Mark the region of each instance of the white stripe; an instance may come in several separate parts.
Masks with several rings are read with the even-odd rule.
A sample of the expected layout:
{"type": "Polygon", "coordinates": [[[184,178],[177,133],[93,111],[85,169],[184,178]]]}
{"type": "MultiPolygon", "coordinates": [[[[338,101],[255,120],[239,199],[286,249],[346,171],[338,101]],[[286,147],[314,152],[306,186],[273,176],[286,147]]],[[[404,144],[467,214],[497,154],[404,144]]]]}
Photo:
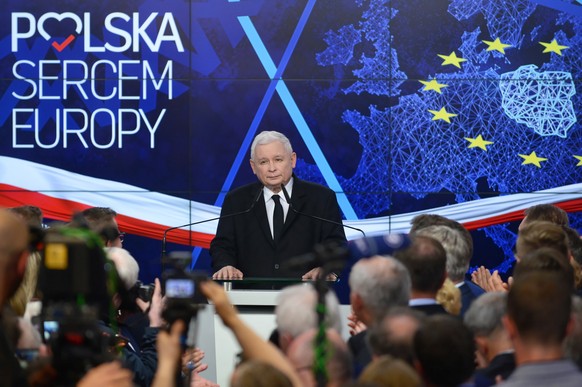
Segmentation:
{"type": "MultiPolygon", "coordinates": [[[[100,206],[111,207],[119,213],[131,217],[171,227],[219,216],[221,208],[151,191],[124,183],[87,176],[29,161],[0,155],[0,182],[30,191],[35,191],[56,198],[64,199],[92,206],[100,206]],[[192,217],[188,216],[191,207],[192,217]]],[[[517,211],[521,211],[533,205],[567,201],[582,198],[582,183],[579,183],[536,192],[507,195],[461,203],[410,213],[368,219],[344,221],[344,224],[362,229],[369,236],[389,233],[408,233],[411,219],[415,216],[424,213],[438,214],[463,223],[476,221],[517,211]]],[[[196,225],[192,230],[213,235],[216,233],[217,221],[196,225]]],[[[361,237],[361,233],[346,228],[347,239],[355,239],[361,237]]]]}

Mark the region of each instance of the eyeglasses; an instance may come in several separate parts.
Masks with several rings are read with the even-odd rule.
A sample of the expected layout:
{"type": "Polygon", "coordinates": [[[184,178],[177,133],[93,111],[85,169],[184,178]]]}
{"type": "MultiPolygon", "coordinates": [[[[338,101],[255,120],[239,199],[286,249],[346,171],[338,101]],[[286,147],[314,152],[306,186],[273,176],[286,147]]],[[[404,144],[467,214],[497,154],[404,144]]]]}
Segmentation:
{"type": "Polygon", "coordinates": [[[123,242],[126,234],[125,232],[118,232],[118,234],[117,239],[118,237],[120,241],[123,242]]]}

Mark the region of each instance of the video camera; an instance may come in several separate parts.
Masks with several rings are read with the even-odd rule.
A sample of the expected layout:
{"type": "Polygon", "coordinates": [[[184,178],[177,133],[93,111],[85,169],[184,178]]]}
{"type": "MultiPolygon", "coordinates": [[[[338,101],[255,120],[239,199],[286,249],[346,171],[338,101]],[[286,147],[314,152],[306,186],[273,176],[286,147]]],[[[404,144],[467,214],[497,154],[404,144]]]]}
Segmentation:
{"type": "Polygon", "coordinates": [[[162,285],[166,300],[166,306],[161,316],[171,325],[175,321],[180,319],[188,323],[190,319],[197,316],[197,312],[208,302],[205,296],[201,293],[199,284],[208,279],[206,273],[198,272],[190,272],[185,269],[191,261],[191,256],[190,252],[172,252],[166,259],[164,263],[170,266],[162,274],[162,285]]]}
{"type": "Polygon", "coordinates": [[[52,367],[57,373],[56,384],[73,385],[90,369],[104,362],[113,360],[112,348],[115,341],[113,335],[106,334],[99,324],[98,320],[105,320],[114,313],[111,303],[113,293],[117,290],[118,279],[114,264],[106,259],[102,241],[98,235],[83,227],[63,226],[49,229],[40,242],[42,259],[39,275],[39,287],[43,304],[41,319],[42,333],[53,352],[52,367]]]}

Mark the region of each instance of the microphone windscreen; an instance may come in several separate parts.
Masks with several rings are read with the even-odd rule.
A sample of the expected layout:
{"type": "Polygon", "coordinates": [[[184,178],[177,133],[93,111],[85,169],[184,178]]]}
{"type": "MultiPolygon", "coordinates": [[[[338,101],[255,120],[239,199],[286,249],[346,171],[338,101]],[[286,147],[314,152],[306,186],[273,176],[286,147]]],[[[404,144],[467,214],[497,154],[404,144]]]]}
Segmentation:
{"type": "Polygon", "coordinates": [[[357,239],[351,241],[348,246],[350,259],[356,261],[362,258],[368,258],[375,255],[393,255],[396,251],[408,248],[411,244],[411,240],[407,234],[399,234],[395,233],[357,239]]]}

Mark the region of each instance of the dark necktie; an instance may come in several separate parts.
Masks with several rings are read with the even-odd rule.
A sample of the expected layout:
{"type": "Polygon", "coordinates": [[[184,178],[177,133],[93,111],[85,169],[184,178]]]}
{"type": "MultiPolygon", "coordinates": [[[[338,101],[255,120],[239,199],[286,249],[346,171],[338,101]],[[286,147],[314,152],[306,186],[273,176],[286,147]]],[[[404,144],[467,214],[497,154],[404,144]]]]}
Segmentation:
{"type": "Polygon", "coordinates": [[[272,198],[274,202],[273,224],[273,228],[274,240],[278,240],[281,234],[283,228],[284,222],[284,215],[283,208],[280,202],[280,195],[273,195],[272,198]]]}

